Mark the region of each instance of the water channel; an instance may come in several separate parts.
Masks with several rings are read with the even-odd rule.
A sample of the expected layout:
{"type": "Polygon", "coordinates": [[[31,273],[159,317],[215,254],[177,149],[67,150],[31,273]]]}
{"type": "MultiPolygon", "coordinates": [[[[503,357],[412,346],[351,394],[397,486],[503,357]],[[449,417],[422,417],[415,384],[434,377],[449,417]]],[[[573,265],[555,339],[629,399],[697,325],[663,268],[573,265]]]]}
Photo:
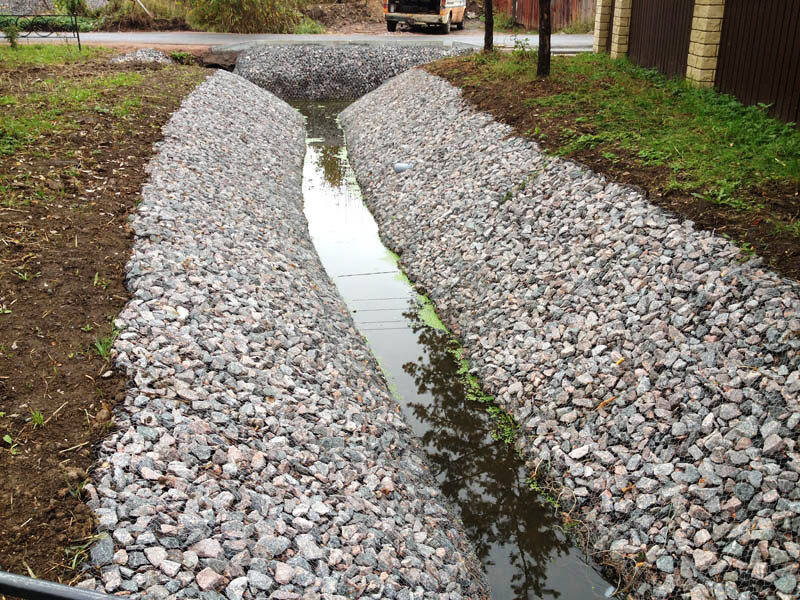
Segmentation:
{"type": "Polygon", "coordinates": [[[553,509],[528,487],[526,470],[512,446],[492,436],[495,423],[482,404],[470,399],[458,371],[460,362],[453,356],[451,339],[396,265],[396,258],[381,244],[376,223],[364,203],[347,159],[343,134],[335,118],[347,103],[335,102],[294,104],[307,117],[309,136],[304,168],[303,189],[310,234],[323,264],[352,313],[356,325],[369,342],[410,425],[420,439],[438,483],[459,514],[486,573],[495,600],[527,600],[537,598],[580,600],[606,597],[611,587],[568,540],[553,509]]]}

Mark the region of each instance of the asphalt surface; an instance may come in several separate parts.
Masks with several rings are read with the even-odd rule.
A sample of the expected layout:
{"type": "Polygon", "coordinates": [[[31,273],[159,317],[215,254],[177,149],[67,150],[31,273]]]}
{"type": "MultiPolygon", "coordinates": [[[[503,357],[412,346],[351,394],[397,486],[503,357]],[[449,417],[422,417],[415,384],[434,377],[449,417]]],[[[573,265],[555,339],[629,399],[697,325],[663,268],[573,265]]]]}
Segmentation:
{"type": "MultiPolygon", "coordinates": [[[[440,45],[448,46],[460,44],[483,47],[483,32],[479,29],[460,32],[453,31],[447,36],[430,33],[409,32],[371,35],[365,34],[330,34],[308,35],[280,34],[236,34],[174,31],[164,32],[96,32],[80,33],[81,41],[89,44],[136,45],[211,46],[213,52],[238,52],[249,47],[261,45],[310,44],[403,44],[440,45]]],[[[591,51],[594,37],[590,34],[554,34],[551,39],[553,53],[571,53],[591,51]]],[[[494,44],[500,47],[514,47],[516,39],[534,47],[538,45],[538,35],[512,35],[495,33],[494,44]]]]}

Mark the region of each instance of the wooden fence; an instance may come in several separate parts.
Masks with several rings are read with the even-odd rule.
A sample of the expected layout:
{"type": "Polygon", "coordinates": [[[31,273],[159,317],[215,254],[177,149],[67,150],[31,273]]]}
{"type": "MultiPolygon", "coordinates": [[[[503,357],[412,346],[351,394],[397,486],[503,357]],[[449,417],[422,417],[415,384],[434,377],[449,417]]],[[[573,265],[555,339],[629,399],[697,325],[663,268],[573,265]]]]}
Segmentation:
{"type": "MultiPolygon", "coordinates": [[[[582,22],[593,22],[595,0],[551,0],[551,27],[554,32],[574,24],[582,22]]],[[[528,29],[538,29],[539,13],[539,0],[495,0],[495,10],[515,17],[516,23],[528,29]]]]}
{"type": "Polygon", "coordinates": [[[773,0],[766,2],[754,2],[750,0],[726,0],[715,85],[720,91],[734,95],[746,104],[771,104],[773,113],[785,121],[800,123],[800,0],[773,0]]]}
{"type": "Polygon", "coordinates": [[[684,77],[686,72],[694,6],[694,0],[633,0],[631,9],[630,28],[628,47],[628,55],[631,61],[641,66],[657,69],[666,75],[672,77],[684,77]]]}

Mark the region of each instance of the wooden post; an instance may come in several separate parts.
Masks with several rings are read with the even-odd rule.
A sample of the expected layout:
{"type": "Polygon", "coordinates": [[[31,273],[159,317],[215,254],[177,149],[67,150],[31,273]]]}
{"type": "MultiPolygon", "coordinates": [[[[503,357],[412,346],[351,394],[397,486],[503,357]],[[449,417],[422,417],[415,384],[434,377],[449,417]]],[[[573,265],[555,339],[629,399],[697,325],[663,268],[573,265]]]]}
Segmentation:
{"type": "Polygon", "coordinates": [[[537,76],[544,77],[549,76],[550,72],[551,54],[551,0],[539,0],[539,21],[538,32],[539,48],[538,55],[537,76]]]}
{"type": "Polygon", "coordinates": [[[484,51],[489,52],[493,50],[493,0],[485,0],[484,7],[485,24],[484,27],[485,31],[484,40],[484,51]]]}

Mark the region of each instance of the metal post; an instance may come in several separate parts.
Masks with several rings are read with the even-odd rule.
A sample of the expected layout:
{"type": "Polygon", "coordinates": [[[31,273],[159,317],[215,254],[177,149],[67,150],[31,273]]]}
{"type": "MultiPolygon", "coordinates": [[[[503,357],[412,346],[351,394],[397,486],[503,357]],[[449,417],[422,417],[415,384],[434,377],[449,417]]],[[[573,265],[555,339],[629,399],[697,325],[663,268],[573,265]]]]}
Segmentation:
{"type": "Polygon", "coordinates": [[[78,47],[80,52],[82,51],[80,37],[79,27],[77,17],[77,12],[72,11],[72,18],[74,30],[75,37],[77,38],[78,47]]]}
{"type": "Polygon", "coordinates": [[[22,598],[26,600],[120,600],[116,597],[80,588],[72,587],[51,582],[8,573],[0,571],[0,594],[22,598]]]}

